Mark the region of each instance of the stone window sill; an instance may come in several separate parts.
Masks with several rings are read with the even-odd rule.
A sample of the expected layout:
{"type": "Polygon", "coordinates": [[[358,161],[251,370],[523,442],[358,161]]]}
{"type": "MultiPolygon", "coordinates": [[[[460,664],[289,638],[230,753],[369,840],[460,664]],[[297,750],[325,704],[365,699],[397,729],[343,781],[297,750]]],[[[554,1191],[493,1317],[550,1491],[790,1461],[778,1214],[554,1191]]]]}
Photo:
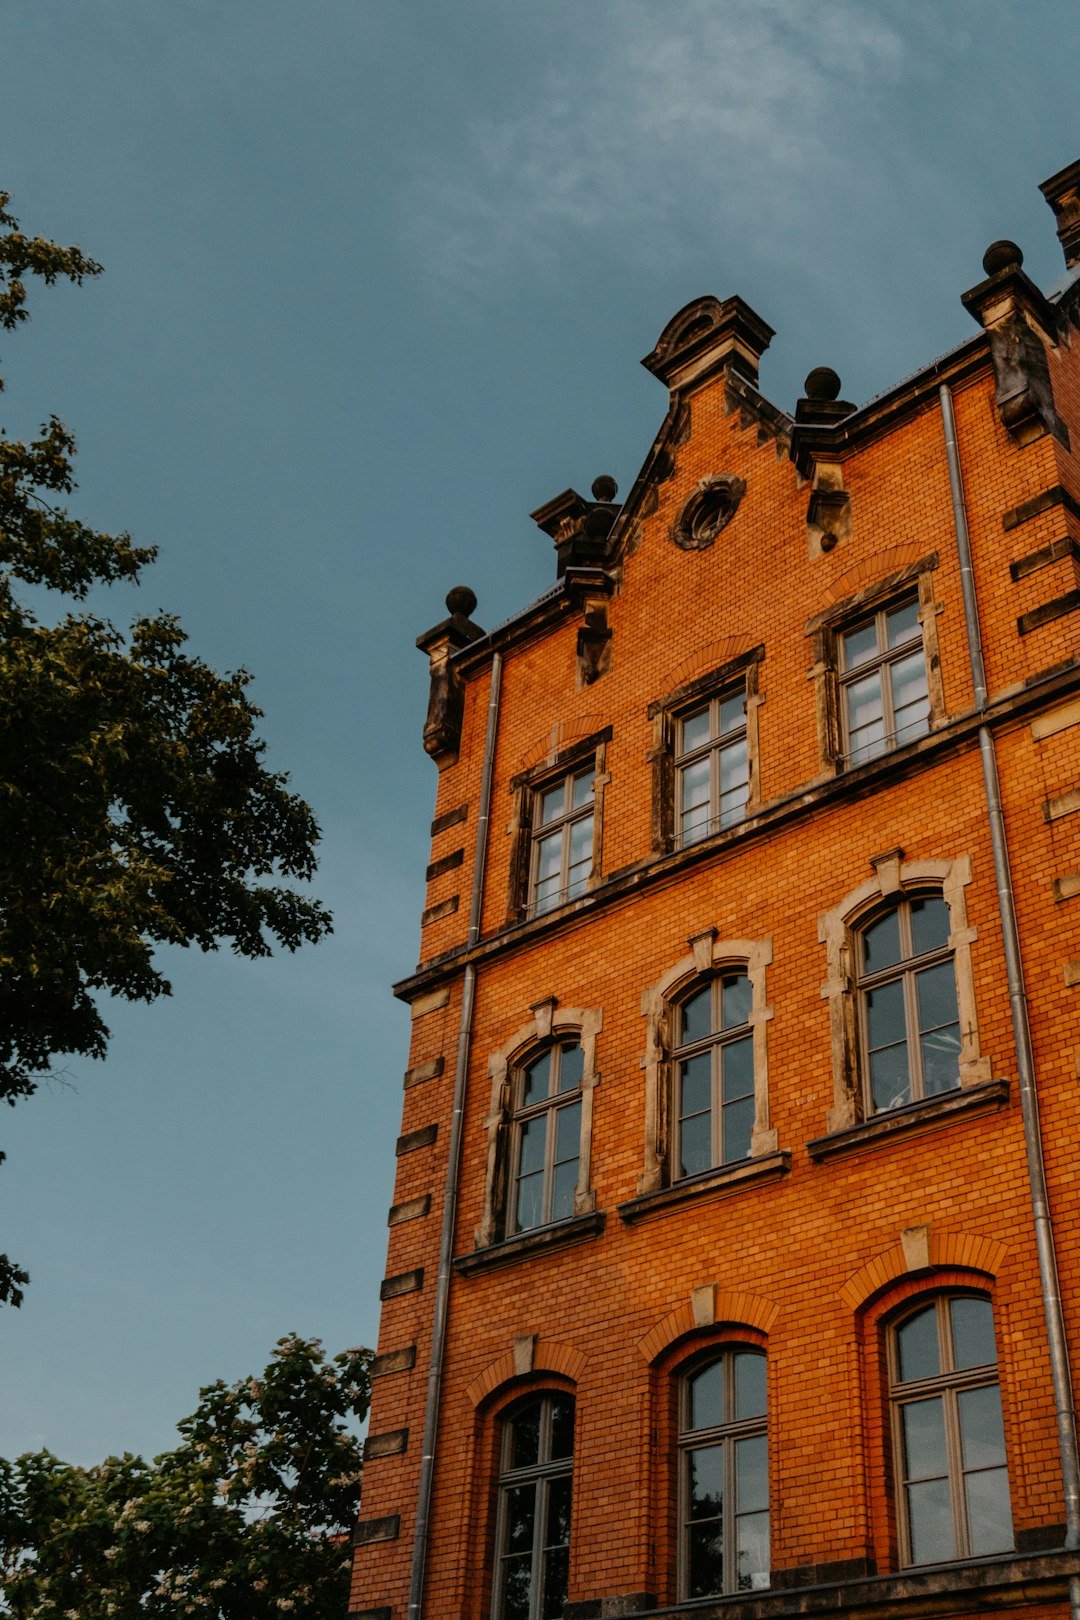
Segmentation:
{"type": "Polygon", "coordinates": [[[957,1115],[969,1115],[999,1109],[1008,1102],[1009,1082],[1005,1079],[998,1079],[968,1088],[961,1088],[887,1112],[808,1142],[807,1151],[812,1160],[822,1161],[845,1153],[885,1145],[909,1134],[947,1124],[957,1115]]]}
{"type": "Polygon", "coordinates": [[[553,1249],[565,1247],[600,1236],[604,1228],[606,1217],[603,1211],[578,1216],[512,1236],[484,1248],[465,1253],[453,1260],[454,1268],[464,1275],[524,1259],[553,1249]]]}
{"type": "Polygon", "coordinates": [[[650,1216],[663,1214],[687,1202],[725,1196],[740,1190],[749,1184],[755,1185],[774,1180],[788,1173],[790,1166],[790,1151],[780,1150],[762,1156],[706,1171],[655,1192],[642,1195],[618,1204],[618,1213],[624,1222],[631,1223],[650,1216]]]}

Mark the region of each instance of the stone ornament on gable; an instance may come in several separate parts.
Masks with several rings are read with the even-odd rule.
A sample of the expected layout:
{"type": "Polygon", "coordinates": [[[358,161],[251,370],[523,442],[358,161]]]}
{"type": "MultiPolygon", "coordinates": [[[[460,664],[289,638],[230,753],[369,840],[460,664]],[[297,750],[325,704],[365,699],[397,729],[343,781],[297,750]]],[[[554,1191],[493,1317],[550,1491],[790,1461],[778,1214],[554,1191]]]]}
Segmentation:
{"type": "Polygon", "coordinates": [[[671,537],[680,549],[691,551],[703,550],[711,546],[720,532],[733,518],[746,489],[746,481],[734,475],[720,474],[701,479],[682,509],[673,526],[671,537]]]}

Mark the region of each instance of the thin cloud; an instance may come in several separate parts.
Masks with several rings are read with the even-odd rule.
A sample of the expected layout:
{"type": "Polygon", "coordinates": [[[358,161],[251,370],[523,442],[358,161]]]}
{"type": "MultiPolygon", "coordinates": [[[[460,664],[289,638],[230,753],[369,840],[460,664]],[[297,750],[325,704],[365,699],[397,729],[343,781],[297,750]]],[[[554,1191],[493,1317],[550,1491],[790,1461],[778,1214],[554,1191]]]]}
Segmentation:
{"type": "Polygon", "coordinates": [[[463,144],[453,143],[406,192],[407,228],[434,278],[472,292],[526,263],[551,273],[589,248],[596,234],[616,231],[642,258],[662,254],[666,229],[699,218],[708,234],[752,195],[757,199],[762,241],[780,229],[777,210],[797,208],[808,176],[820,179],[840,162],[838,132],[873,90],[903,72],[910,48],[891,26],[856,0],[836,0],[810,6],[785,0],[620,0],[589,12],[597,48],[539,72],[524,107],[471,120],[463,144]]]}

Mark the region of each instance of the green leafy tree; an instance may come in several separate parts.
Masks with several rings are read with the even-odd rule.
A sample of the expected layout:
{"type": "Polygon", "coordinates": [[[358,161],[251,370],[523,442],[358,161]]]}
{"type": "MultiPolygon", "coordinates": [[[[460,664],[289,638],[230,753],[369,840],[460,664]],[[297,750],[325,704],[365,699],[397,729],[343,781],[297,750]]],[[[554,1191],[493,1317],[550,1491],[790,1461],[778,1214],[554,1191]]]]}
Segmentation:
{"type": "Polygon", "coordinates": [[[358,1508],[362,1450],[354,1429],[368,1409],[371,1351],[353,1348],[327,1361],[318,1341],[289,1336],[279,1341],[265,1373],[229,1386],[218,1382],[202,1390],[197,1412],[179,1425],[180,1445],[149,1463],[136,1456],[111,1457],[95,1468],[75,1468],[43,1452],[0,1463],[0,1591],[8,1614],[18,1620],[120,1620],[197,1615],[213,1620],[278,1620],[289,1612],[306,1620],[342,1620],[348,1597],[351,1531],[358,1508]]]}
{"type": "MultiPolygon", "coordinates": [[[[28,585],[37,604],[50,592],[77,600],[114,581],[136,582],[156,551],[87,527],[57,504],[74,489],[72,433],[54,416],[26,443],[0,434],[0,1098],[10,1103],[30,1094],[60,1054],[104,1057],[109,1034],[98,1003],[106,995],[150,1002],[171,989],[153,954],[162,943],[214,949],[224,942],[246,957],[268,954],[272,939],[291,950],[328,932],[331,920],[318,902],[278,882],[312,877],[318,829],[309,806],[287,790],[287,776],[266,769],[245,670],[221,676],[188,653],[178,620],[166,615],[138,618],[126,633],[89,610],[42,622],[26,600],[28,585]]],[[[26,318],[27,280],[83,282],[102,268],[79,250],[21,233],[0,191],[0,327],[12,333],[26,318]]],[[[20,1303],[27,1276],[4,1255],[0,1259],[0,1302],[20,1303]]]]}

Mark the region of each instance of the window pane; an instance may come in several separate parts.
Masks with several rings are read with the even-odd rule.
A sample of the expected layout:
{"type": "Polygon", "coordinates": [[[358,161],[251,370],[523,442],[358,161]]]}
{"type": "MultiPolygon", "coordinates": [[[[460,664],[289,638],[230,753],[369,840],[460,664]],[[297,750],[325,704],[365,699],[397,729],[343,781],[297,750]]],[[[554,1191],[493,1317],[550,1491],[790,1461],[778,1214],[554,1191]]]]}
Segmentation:
{"type": "Polygon", "coordinates": [[[924,1093],[929,1096],[957,1087],[959,1083],[960,1032],[957,1012],[955,982],[952,963],[948,962],[923,971],[915,976],[921,1031],[921,1046],[924,1093]]]}
{"type": "Polygon", "coordinates": [[[762,1590],[769,1587],[769,1516],[766,1511],[738,1517],[737,1527],[738,1591],[762,1590]]]}
{"type": "Polygon", "coordinates": [[[517,1230],[527,1230],[542,1223],[543,1216],[542,1202],[543,1198],[543,1174],[539,1172],[519,1180],[515,1220],[517,1230]]]}
{"type": "Polygon", "coordinates": [[[566,1545],[569,1541],[571,1513],[571,1480],[569,1476],[552,1479],[548,1489],[548,1508],[545,1545],[550,1548],[566,1545]]]}
{"type": "Polygon", "coordinates": [[[925,1032],[956,1023],[958,1016],[954,969],[951,960],[921,970],[915,975],[920,1031],[925,1032]]]}
{"type": "Polygon", "coordinates": [[[707,986],[681,1005],[681,1045],[686,1045],[701,1039],[713,1032],[712,986],[707,986]]]}
{"type": "Polygon", "coordinates": [[[543,826],[563,814],[565,807],[565,782],[560,782],[539,794],[537,817],[537,826],[543,826]]]}
{"type": "Polygon", "coordinates": [[[735,1441],[736,1499],[737,1512],[757,1512],[768,1508],[767,1443],[765,1435],[756,1435],[735,1441]]]}
{"type": "Polygon", "coordinates": [[[725,1106],[722,1111],[722,1161],[726,1164],[733,1163],[750,1155],[754,1113],[754,1100],[750,1097],[725,1106]]]}
{"type": "Polygon", "coordinates": [[[922,637],[918,619],[919,605],[916,597],[909,601],[891,610],[886,616],[886,626],[887,644],[890,649],[895,648],[907,641],[922,637]]]}
{"type": "Polygon", "coordinates": [[[947,947],[950,931],[950,916],[948,907],[942,898],[935,896],[926,896],[910,901],[910,910],[915,954],[919,955],[931,950],[947,947]]]}
{"type": "Polygon", "coordinates": [[[564,1092],[575,1089],[580,1085],[583,1075],[583,1049],[577,1045],[563,1047],[560,1049],[558,1070],[558,1092],[564,1092]]]}
{"type": "Polygon", "coordinates": [[[740,728],[745,724],[746,704],[745,692],[740,692],[719,700],[719,735],[723,735],[732,730],[740,728]]]}
{"type": "Polygon", "coordinates": [[[539,1457],[539,1442],[542,1401],[537,1399],[518,1411],[511,1425],[512,1441],[510,1451],[510,1466],[514,1468],[531,1466],[537,1462],[539,1457]]]}
{"type": "Polygon", "coordinates": [[[989,1301],[984,1299],[959,1297],[950,1301],[954,1364],[958,1370],[996,1363],[996,1354],[992,1309],[989,1301]]]}
{"type": "Polygon", "coordinates": [[[956,1554],[952,1522],[952,1513],[948,1481],[944,1478],[911,1485],[907,1490],[912,1562],[916,1564],[934,1563],[953,1559],[956,1554]]]}
{"type": "Polygon", "coordinates": [[[556,1112],[556,1132],[555,1163],[564,1163],[572,1159],[576,1160],[579,1154],[580,1134],[581,1102],[576,1102],[567,1106],[560,1106],[556,1112]]]}
{"type": "Polygon", "coordinates": [[[562,851],[562,832],[557,832],[538,840],[536,873],[539,881],[559,876],[561,871],[562,851]]]}
{"type": "Polygon", "coordinates": [[[525,1106],[547,1096],[550,1088],[551,1052],[545,1052],[525,1069],[522,1082],[521,1105],[525,1106]]]}
{"type": "Polygon", "coordinates": [[[712,1062],[711,1054],[707,1051],[680,1063],[680,1117],[684,1118],[707,1111],[711,1106],[711,1084],[712,1062]]]}
{"type": "Polygon", "coordinates": [[[880,673],[876,672],[845,687],[850,755],[853,760],[870,759],[885,750],[886,735],[880,673]]]}
{"type": "Polygon", "coordinates": [[[875,1112],[881,1112],[905,1106],[912,1101],[907,1046],[903,1043],[874,1052],[870,1056],[871,1105],[875,1112]]]}
{"type": "Polygon", "coordinates": [[[750,981],[744,974],[724,978],[721,983],[721,1028],[728,1029],[744,1024],[748,1021],[752,1006],[752,991],[750,981]]]}
{"type": "Polygon", "coordinates": [[[539,915],[557,906],[561,901],[560,875],[556,875],[537,882],[534,906],[535,913],[539,915]]]}
{"type": "Polygon", "coordinates": [[[551,1447],[550,1454],[553,1459],[568,1457],[572,1454],[574,1433],[574,1404],[572,1399],[564,1396],[552,1396],[551,1401],[551,1447]]]}
{"type": "Polygon", "coordinates": [[[531,1572],[532,1562],[531,1553],[506,1558],[503,1565],[504,1591],[502,1613],[505,1620],[530,1620],[531,1586],[531,1572]]]}
{"type": "Polygon", "coordinates": [[[841,639],[844,669],[852,670],[876,655],[878,651],[878,644],[876,624],[874,620],[870,621],[844,634],[841,639]]]}
{"type": "Polygon", "coordinates": [[[722,1096],[725,1103],[753,1096],[754,1086],[753,1051],[753,1038],[748,1036],[723,1046],[721,1050],[722,1072],[722,1096]]]}
{"type": "Polygon", "coordinates": [[[896,979],[866,991],[867,1022],[870,1051],[892,1046],[906,1039],[906,1028],[902,980],[896,979]]]}
{"type": "Polygon", "coordinates": [[[864,928],[861,934],[863,946],[863,970],[868,974],[898,962],[902,955],[898,912],[893,910],[864,928]]]}
{"type": "Polygon", "coordinates": [[[547,1110],[542,1116],[528,1121],[520,1125],[521,1141],[519,1167],[519,1174],[524,1176],[543,1168],[546,1146],[547,1110]]]}
{"type": "Polygon", "coordinates": [[[957,1396],[961,1433],[964,1471],[1002,1467],[1005,1463],[1005,1447],[999,1387],[995,1384],[984,1387],[960,1391],[957,1396]]]}
{"type": "Polygon", "coordinates": [[[535,1533],[535,1503],[536,1487],[534,1482],[510,1488],[507,1492],[508,1526],[507,1533],[507,1546],[510,1552],[522,1552],[532,1547],[535,1533]]]}
{"type": "Polygon", "coordinates": [[[744,738],[720,750],[719,757],[720,781],[720,819],[724,826],[740,818],[748,798],[748,745],[744,738]]]}
{"type": "Polygon", "coordinates": [[[701,1524],[691,1525],[689,1530],[688,1561],[688,1597],[695,1598],[718,1594],[723,1590],[723,1539],[721,1529],[716,1527],[716,1521],[708,1521],[701,1524]]]}
{"type": "Polygon", "coordinates": [[[712,1164],[711,1113],[703,1113],[682,1121],[680,1125],[679,1144],[680,1176],[689,1176],[710,1168],[712,1164]]]}
{"type": "Polygon", "coordinates": [[[725,1419],[724,1405],[725,1369],[723,1361],[719,1359],[710,1363],[688,1380],[690,1398],[689,1429],[694,1430],[720,1425],[725,1419]]]}
{"type": "Polygon", "coordinates": [[[565,895],[567,900],[576,898],[586,892],[591,865],[591,859],[569,869],[568,883],[565,895]]]}
{"type": "Polygon", "coordinates": [[[680,837],[684,845],[692,844],[708,836],[712,830],[711,821],[711,805],[706,802],[693,809],[683,812],[680,824],[680,837]]]}
{"type": "Polygon", "coordinates": [[[929,704],[925,661],[921,650],[894,662],[890,667],[895,732],[899,743],[924,733],[928,728],[929,704]]]}
{"type": "Polygon", "coordinates": [[[971,1556],[978,1556],[995,1552],[1012,1550],[1014,1545],[1008,1479],[1006,1470],[1002,1468],[968,1475],[965,1480],[965,1493],[971,1556]]]}
{"type": "Polygon", "coordinates": [[[722,1513],[724,1488],[724,1444],[696,1448],[689,1453],[690,1476],[689,1489],[689,1515],[690,1519],[714,1518],[722,1513]]]}
{"type": "Polygon", "coordinates": [[[553,1171],[552,1192],[550,1220],[555,1221],[568,1219],[574,1212],[574,1200],[579,1168],[577,1158],[558,1164],[553,1171]]]}
{"type": "Polygon", "coordinates": [[[680,753],[688,753],[707,743],[710,737],[710,709],[706,707],[684,718],[681,723],[681,742],[680,753]]]}
{"type": "Polygon", "coordinates": [[[900,1381],[905,1382],[935,1376],[941,1371],[936,1306],[931,1305],[904,1323],[896,1332],[900,1381]]]}
{"type": "Polygon", "coordinates": [[[734,1356],[735,1400],[735,1418],[740,1419],[766,1414],[766,1358],[762,1355],[737,1351],[734,1356]]]}
{"type": "Polygon", "coordinates": [[[590,770],[580,774],[573,779],[572,786],[571,804],[573,809],[579,809],[589,802],[593,798],[595,770],[590,770]]]}
{"type": "Polygon", "coordinates": [[[593,816],[589,814],[570,824],[569,857],[570,866],[574,867],[584,862],[591,862],[593,834],[593,816]]]}
{"type": "Polygon", "coordinates": [[[906,1404],[901,1409],[901,1416],[906,1478],[910,1480],[933,1478],[946,1475],[948,1470],[945,1431],[944,1408],[941,1396],[906,1404]]]}
{"type": "Polygon", "coordinates": [[[680,773],[681,781],[682,805],[684,812],[709,805],[710,796],[711,772],[710,756],[706,756],[683,768],[680,773]]]}
{"type": "Polygon", "coordinates": [[[543,1620],[560,1620],[564,1613],[568,1592],[568,1574],[569,1556],[568,1547],[551,1548],[545,1555],[545,1571],[544,1600],[542,1614],[543,1620]]]}

